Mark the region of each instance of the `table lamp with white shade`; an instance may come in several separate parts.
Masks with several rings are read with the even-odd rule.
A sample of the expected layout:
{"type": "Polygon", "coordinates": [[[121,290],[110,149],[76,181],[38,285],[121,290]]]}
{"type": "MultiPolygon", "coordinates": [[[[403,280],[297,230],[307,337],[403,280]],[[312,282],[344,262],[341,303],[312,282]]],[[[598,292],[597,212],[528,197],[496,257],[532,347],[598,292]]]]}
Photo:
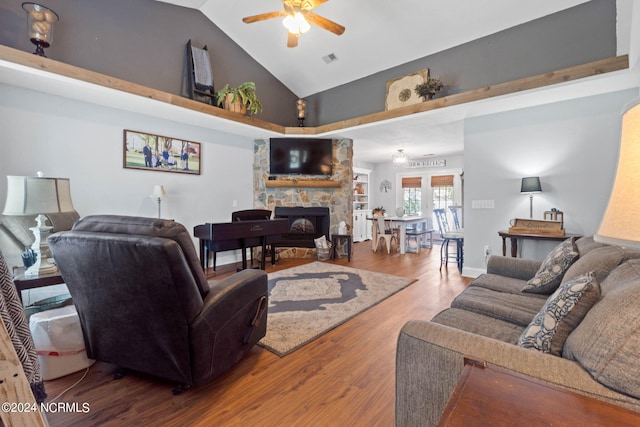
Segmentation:
{"type": "Polygon", "coordinates": [[[42,172],[38,172],[38,176],[7,176],[7,195],[3,215],[28,216],[34,216],[37,226],[29,228],[34,234],[35,239],[31,248],[37,257],[35,263],[28,268],[24,275],[32,276],[55,273],[58,268],[47,260],[50,254],[46,239],[50,231],[53,227],[46,225],[47,217],[43,214],[52,213],[73,212],[74,208],[71,199],[69,178],[58,178],[44,177],[42,172]]]}

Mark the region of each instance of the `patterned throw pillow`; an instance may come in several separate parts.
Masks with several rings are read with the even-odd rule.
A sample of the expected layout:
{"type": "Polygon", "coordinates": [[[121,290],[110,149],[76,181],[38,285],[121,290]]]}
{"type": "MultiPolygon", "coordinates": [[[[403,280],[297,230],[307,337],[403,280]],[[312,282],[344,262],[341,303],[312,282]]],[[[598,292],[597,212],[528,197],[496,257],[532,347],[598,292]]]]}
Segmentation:
{"type": "Polygon", "coordinates": [[[571,332],[575,329],[598,299],[600,295],[600,289],[592,271],[579,276],[568,282],[561,285],[548,299],[540,311],[521,335],[517,343],[521,347],[533,349],[561,357],[563,344],[571,332]]]}
{"type": "Polygon", "coordinates": [[[559,286],[565,272],[578,257],[579,255],[575,242],[575,238],[571,237],[563,242],[554,249],[545,259],[534,277],[528,281],[521,291],[524,292],[544,294],[550,294],[559,286]]]}

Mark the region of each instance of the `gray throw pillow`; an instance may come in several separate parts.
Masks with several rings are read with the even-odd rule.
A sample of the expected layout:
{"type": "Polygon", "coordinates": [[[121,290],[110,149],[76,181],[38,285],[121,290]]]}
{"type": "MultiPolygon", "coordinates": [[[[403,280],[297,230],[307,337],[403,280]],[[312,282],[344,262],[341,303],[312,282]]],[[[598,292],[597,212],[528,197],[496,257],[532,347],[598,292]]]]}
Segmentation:
{"type": "Polygon", "coordinates": [[[592,272],[589,272],[561,285],[549,298],[538,314],[520,336],[517,344],[522,347],[529,348],[561,357],[564,343],[568,336],[578,325],[593,305],[599,299],[600,291],[598,284],[592,272]]]}
{"type": "Polygon", "coordinates": [[[574,236],[564,241],[553,250],[545,259],[534,277],[528,281],[521,291],[524,292],[544,294],[550,294],[559,286],[566,271],[579,256],[574,236]]]}
{"type": "Polygon", "coordinates": [[[624,263],[612,271],[601,285],[603,296],[586,315],[584,319],[566,340],[562,356],[568,359],[577,361],[598,382],[618,392],[640,399],[640,376],[637,369],[640,352],[640,259],[635,259],[624,263]]]}

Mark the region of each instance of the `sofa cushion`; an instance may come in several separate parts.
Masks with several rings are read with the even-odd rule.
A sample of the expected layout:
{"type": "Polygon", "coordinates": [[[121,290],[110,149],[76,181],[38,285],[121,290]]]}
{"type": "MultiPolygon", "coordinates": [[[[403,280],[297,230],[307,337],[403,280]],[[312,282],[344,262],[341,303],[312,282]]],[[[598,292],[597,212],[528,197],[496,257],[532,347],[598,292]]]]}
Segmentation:
{"type": "Polygon", "coordinates": [[[522,280],[490,273],[485,273],[475,278],[469,285],[470,288],[475,286],[502,292],[514,294],[520,294],[521,290],[526,284],[526,280],[522,280]]]}
{"type": "Polygon", "coordinates": [[[454,299],[451,304],[451,308],[458,308],[471,311],[526,327],[531,321],[545,303],[547,296],[535,294],[513,294],[496,291],[480,287],[469,287],[454,299]]]}
{"type": "Polygon", "coordinates": [[[579,253],[580,258],[585,255],[591,251],[598,248],[607,246],[606,244],[600,243],[594,241],[593,236],[589,236],[585,237],[582,237],[576,240],[576,247],[579,253]]]}
{"type": "Polygon", "coordinates": [[[436,315],[431,321],[437,323],[476,334],[495,339],[508,343],[515,344],[525,327],[477,313],[461,309],[453,308],[449,308],[436,315]]]}
{"type": "Polygon", "coordinates": [[[550,294],[558,287],[566,271],[569,267],[579,256],[574,237],[571,237],[560,244],[550,253],[547,256],[540,267],[534,278],[530,279],[522,290],[522,292],[526,292],[544,294],[550,294]]]}
{"type": "Polygon", "coordinates": [[[602,283],[608,274],[624,260],[625,256],[625,250],[619,247],[606,245],[592,250],[585,254],[580,256],[567,270],[561,282],[565,283],[583,274],[593,271],[598,283],[602,283]]]}
{"type": "Polygon", "coordinates": [[[637,371],[638,359],[640,352],[640,259],[634,259],[624,263],[611,272],[601,286],[603,296],[592,308],[581,323],[567,339],[563,351],[563,357],[577,361],[592,375],[595,380],[612,389],[640,399],[640,376],[637,371]]]}
{"type": "Polygon", "coordinates": [[[517,344],[522,347],[534,349],[546,353],[550,353],[557,356],[561,356],[564,343],[568,336],[577,326],[600,296],[600,292],[598,284],[593,273],[589,272],[561,285],[548,299],[540,311],[519,338],[517,344]]]}

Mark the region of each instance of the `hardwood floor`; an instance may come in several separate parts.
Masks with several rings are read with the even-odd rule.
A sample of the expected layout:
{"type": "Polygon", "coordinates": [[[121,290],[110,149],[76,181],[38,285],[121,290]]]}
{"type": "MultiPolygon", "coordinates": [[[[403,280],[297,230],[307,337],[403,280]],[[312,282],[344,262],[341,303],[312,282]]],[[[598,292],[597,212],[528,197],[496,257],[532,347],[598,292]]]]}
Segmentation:
{"type": "MultiPolygon", "coordinates": [[[[429,319],[449,305],[451,300],[465,288],[470,279],[462,277],[454,266],[439,271],[439,246],[422,250],[420,254],[372,252],[370,242],[354,243],[354,255],[350,263],[344,258],[333,261],[338,264],[419,279],[415,283],[300,349],[282,358],[258,346],[230,371],[208,384],[188,390],[177,396],[171,395],[174,384],[137,374],[130,374],[119,380],[113,380],[114,366],[99,362],[93,365],[82,382],[64,394],[58,401],[78,404],[80,410],[87,402],[88,412],[48,412],[46,416],[51,426],[128,425],[254,426],[394,426],[395,349],[398,333],[403,324],[411,319],[429,319]]],[[[49,401],[82,377],[84,371],[45,383],[49,401]]],[[[297,259],[283,259],[266,271],[274,271],[313,261],[297,259]]],[[[211,274],[211,278],[223,278],[235,272],[235,265],[228,265],[211,274]]]]}

